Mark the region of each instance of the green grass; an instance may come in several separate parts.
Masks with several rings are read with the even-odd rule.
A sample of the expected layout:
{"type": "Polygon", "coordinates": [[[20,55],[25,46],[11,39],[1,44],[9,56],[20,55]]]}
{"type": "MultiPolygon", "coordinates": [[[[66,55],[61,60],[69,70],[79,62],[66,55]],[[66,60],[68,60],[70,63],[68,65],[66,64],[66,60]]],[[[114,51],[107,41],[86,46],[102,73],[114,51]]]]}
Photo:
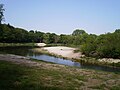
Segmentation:
{"type": "MultiPolygon", "coordinates": [[[[48,63],[40,61],[37,61],[37,63],[41,63],[41,66],[39,67],[35,67],[37,66],[32,67],[24,65],[20,65],[5,61],[0,61],[0,90],[79,90],[84,87],[86,87],[89,89],[97,89],[104,90],[104,88],[107,88],[109,90],[117,90],[119,87],[119,78],[120,78],[119,74],[110,73],[106,72],[102,72],[91,70],[84,69],[80,69],[72,67],[60,65],[60,66],[56,64],[48,63]],[[95,80],[97,80],[98,81],[95,81],[100,83],[99,85],[93,84],[91,82],[95,80]],[[111,85],[108,84],[110,80],[115,81],[115,82],[110,83],[111,85]],[[98,82],[101,80],[103,82],[98,82]]],[[[34,59],[33,61],[35,61],[34,59]]]]}
{"type": "Polygon", "coordinates": [[[45,70],[40,68],[34,67],[29,67],[21,65],[16,65],[12,63],[4,61],[0,61],[0,90],[62,90],[73,89],[75,85],[74,85],[75,83],[73,79],[74,78],[73,76],[66,73],[61,72],[54,70],[45,70]],[[68,82],[70,82],[69,84],[65,84],[68,82]]]}
{"type": "Polygon", "coordinates": [[[64,44],[56,43],[51,43],[53,44],[48,44],[44,47],[48,47],[57,46],[66,46],[64,44]]]}
{"type": "Polygon", "coordinates": [[[114,86],[109,90],[120,90],[120,85],[118,86],[114,86]]]}
{"type": "MultiPolygon", "coordinates": [[[[46,77],[47,79],[47,75],[51,76],[51,75],[56,78],[60,78],[59,77],[55,75],[59,73],[57,72],[51,72],[53,71],[49,72],[41,69],[26,67],[26,66],[17,65],[4,61],[0,61],[0,90],[54,90],[58,89],[59,90],[59,87],[53,86],[46,86],[45,87],[44,82],[47,82],[43,79],[41,79],[46,77]]],[[[50,83],[49,80],[48,83],[50,83]]]]}

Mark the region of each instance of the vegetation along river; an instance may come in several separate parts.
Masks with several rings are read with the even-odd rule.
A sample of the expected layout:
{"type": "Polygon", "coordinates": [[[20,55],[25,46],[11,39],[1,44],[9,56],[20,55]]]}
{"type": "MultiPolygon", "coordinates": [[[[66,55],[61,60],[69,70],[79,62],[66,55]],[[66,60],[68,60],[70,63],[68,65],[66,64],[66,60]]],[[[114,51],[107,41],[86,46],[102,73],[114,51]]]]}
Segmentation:
{"type": "Polygon", "coordinates": [[[3,47],[1,48],[0,49],[0,53],[14,54],[17,55],[25,56],[36,59],[36,60],[40,60],[44,61],[49,62],[60,64],[71,66],[78,67],[79,68],[83,68],[92,69],[105,71],[114,72],[120,72],[120,69],[111,67],[100,66],[96,65],[84,64],[79,63],[81,62],[75,62],[71,60],[60,58],[59,58],[52,56],[47,55],[36,52],[34,50],[34,52],[30,49],[34,49],[30,47],[3,47]]]}

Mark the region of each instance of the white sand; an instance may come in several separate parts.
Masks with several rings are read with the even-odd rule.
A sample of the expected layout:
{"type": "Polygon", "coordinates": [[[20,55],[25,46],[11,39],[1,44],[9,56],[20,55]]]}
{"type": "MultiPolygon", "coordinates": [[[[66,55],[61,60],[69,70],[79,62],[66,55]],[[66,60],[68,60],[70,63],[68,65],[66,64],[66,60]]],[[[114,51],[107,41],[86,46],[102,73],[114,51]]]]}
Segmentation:
{"type": "Polygon", "coordinates": [[[73,58],[78,59],[82,56],[81,53],[74,53],[75,48],[73,48],[62,46],[58,46],[54,47],[44,47],[43,49],[48,51],[49,52],[54,54],[64,56],[62,57],[73,58]]]}
{"type": "Polygon", "coordinates": [[[104,58],[102,59],[98,59],[98,61],[103,62],[116,63],[120,62],[120,59],[116,59],[108,58],[104,58]]]}
{"type": "Polygon", "coordinates": [[[37,43],[36,42],[37,46],[43,47],[47,45],[44,43],[37,43]]]}

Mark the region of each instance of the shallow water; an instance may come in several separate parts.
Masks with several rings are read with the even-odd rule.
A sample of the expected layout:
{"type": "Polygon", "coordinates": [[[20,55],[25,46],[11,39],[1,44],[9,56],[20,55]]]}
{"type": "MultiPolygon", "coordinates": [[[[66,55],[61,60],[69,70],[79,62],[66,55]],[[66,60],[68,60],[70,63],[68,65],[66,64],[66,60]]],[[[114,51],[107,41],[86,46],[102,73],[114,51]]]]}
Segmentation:
{"type": "Polygon", "coordinates": [[[92,69],[105,71],[114,72],[120,72],[120,69],[113,68],[102,66],[93,65],[87,64],[82,64],[79,62],[75,62],[71,60],[59,58],[52,56],[47,55],[36,52],[30,49],[34,49],[30,47],[6,47],[2,48],[4,47],[0,48],[0,53],[6,53],[18,55],[25,56],[39,60],[50,62],[57,63],[58,64],[62,64],[70,66],[78,67],[79,68],[83,68],[92,69]]]}

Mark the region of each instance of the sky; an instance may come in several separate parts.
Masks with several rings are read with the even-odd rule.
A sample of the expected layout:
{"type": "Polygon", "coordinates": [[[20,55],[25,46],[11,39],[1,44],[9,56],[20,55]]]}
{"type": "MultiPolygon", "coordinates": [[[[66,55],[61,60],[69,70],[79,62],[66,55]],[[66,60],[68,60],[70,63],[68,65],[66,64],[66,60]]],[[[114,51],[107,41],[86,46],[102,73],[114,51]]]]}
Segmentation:
{"type": "Polygon", "coordinates": [[[5,18],[5,22],[3,23],[9,23],[14,26],[16,27],[23,28],[27,30],[35,30],[43,32],[49,32],[59,34],[70,34],[76,29],[80,29],[84,30],[88,33],[95,34],[103,34],[109,32],[114,32],[116,28],[117,29],[120,28],[120,0],[0,0],[0,3],[2,3],[4,4],[5,12],[4,11],[5,18]]]}

